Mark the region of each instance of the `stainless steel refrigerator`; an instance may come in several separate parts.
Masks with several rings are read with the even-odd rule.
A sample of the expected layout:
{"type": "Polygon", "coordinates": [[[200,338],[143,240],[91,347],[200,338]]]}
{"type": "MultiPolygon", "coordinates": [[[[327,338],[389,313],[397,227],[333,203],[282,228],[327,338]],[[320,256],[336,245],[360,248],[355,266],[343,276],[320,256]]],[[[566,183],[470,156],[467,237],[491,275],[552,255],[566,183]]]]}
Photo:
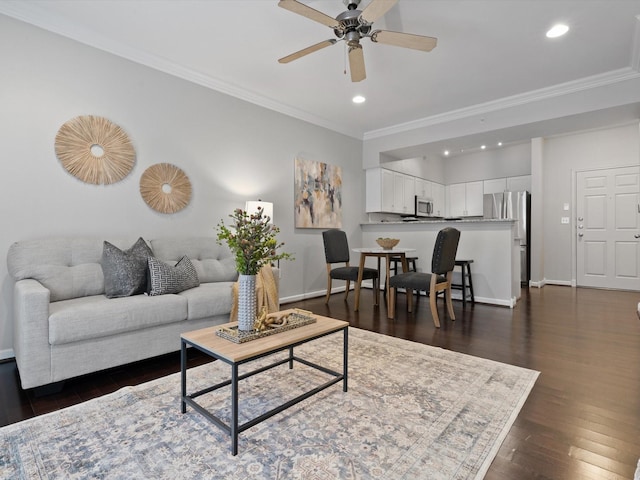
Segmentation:
{"type": "Polygon", "coordinates": [[[516,237],[520,243],[521,267],[521,285],[528,285],[530,278],[530,252],[529,248],[531,235],[530,228],[530,216],[531,210],[530,193],[526,191],[514,192],[507,191],[499,193],[484,194],[484,206],[483,210],[484,218],[491,219],[512,219],[517,220],[516,227],[516,237]]]}

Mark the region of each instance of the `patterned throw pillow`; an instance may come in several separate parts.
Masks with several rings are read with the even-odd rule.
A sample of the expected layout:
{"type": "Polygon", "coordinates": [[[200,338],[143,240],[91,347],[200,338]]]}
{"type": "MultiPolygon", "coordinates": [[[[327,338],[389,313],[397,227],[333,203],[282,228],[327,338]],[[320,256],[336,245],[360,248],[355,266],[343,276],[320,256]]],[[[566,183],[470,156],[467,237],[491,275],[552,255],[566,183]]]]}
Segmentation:
{"type": "Polygon", "coordinates": [[[185,255],[177,262],[174,267],[152,256],[148,258],[148,272],[149,276],[148,287],[149,287],[148,294],[152,296],[166,294],[177,293],[200,285],[199,279],[195,268],[189,258],[185,255]]]}
{"type": "Polygon", "coordinates": [[[124,251],[104,240],[102,259],[101,263],[104,276],[105,296],[109,298],[113,298],[124,297],[144,293],[146,289],[146,280],[147,258],[154,254],[151,249],[141,236],[130,249],[124,251]]]}

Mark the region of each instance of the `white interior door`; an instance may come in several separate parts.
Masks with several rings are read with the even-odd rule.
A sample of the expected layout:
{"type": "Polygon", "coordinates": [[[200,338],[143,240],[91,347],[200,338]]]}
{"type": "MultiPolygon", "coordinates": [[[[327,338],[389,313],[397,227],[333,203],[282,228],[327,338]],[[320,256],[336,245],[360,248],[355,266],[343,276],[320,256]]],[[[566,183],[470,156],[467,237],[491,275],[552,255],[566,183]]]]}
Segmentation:
{"type": "Polygon", "coordinates": [[[577,285],[582,286],[632,290],[640,290],[640,167],[623,167],[610,169],[581,172],[577,173],[576,249],[577,285]]]}

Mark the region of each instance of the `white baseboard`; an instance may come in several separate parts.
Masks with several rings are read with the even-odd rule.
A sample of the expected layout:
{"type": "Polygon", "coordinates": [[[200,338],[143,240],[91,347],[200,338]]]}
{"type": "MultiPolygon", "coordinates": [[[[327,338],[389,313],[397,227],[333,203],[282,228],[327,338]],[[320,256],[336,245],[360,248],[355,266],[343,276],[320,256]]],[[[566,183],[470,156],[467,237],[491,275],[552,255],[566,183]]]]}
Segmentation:
{"type": "Polygon", "coordinates": [[[576,287],[575,283],[573,281],[557,280],[553,280],[545,279],[544,282],[547,285],[554,285],[563,286],[576,287]]]}
{"type": "Polygon", "coordinates": [[[7,349],[5,350],[0,350],[0,361],[3,360],[11,359],[15,358],[15,354],[13,350],[11,349],[7,349]]]}
{"type": "MultiPolygon", "coordinates": [[[[285,297],[280,298],[280,304],[284,304],[291,303],[308,299],[312,298],[321,297],[326,295],[326,291],[324,289],[323,291],[309,292],[297,295],[285,297]]],[[[344,291],[344,286],[341,290],[344,291]]]]}
{"type": "MultiPolygon", "coordinates": [[[[280,304],[285,304],[300,301],[307,299],[319,297],[324,297],[326,294],[326,290],[319,290],[321,291],[308,292],[303,294],[280,298],[280,304]]],[[[510,308],[514,308],[516,304],[516,299],[505,300],[485,297],[478,297],[476,294],[474,302],[492,305],[502,306],[510,308]]],[[[332,294],[345,292],[345,286],[332,288],[332,294]]],[[[452,292],[452,299],[462,301],[462,296],[461,292],[452,292]]],[[[362,287],[370,289],[372,288],[372,284],[368,285],[363,283],[362,287]]],[[[421,292],[421,296],[426,296],[426,292],[421,292]]],[[[353,285],[351,285],[351,290],[353,290],[353,285]]],[[[403,288],[398,291],[402,292],[403,288]]]]}
{"type": "MultiPolygon", "coordinates": [[[[326,295],[326,290],[319,290],[321,291],[308,292],[298,295],[280,298],[280,303],[285,304],[304,300],[312,298],[323,297],[326,295]]],[[[346,284],[341,286],[332,288],[331,294],[339,293],[343,293],[346,288],[346,284]]],[[[368,284],[363,281],[362,288],[369,289],[373,288],[371,284],[367,285],[368,284]]],[[[353,281],[350,287],[350,291],[354,290],[353,281]]]]}

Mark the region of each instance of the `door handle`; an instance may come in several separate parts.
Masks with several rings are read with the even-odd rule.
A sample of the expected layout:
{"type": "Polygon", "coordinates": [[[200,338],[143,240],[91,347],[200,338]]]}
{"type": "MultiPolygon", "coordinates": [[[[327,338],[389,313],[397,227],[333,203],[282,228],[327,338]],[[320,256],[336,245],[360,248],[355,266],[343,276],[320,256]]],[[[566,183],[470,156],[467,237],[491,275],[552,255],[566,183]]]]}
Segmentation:
{"type": "Polygon", "coordinates": [[[583,237],[584,235],[584,233],[583,232],[579,232],[578,235],[579,237],[583,237]]]}
{"type": "Polygon", "coordinates": [[[640,238],[640,234],[635,234],[634,237],[635,238],[637,239],[640,238]]]}

